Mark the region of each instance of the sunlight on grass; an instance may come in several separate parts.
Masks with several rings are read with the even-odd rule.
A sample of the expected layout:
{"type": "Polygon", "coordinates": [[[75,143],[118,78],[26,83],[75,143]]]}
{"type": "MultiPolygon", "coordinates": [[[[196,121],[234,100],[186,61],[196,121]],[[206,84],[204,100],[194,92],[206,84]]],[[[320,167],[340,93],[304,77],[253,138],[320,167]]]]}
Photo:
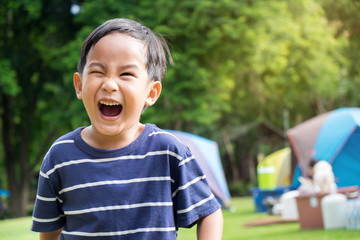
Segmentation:
{"type": "MultiPolygon", "coordinates": [[[[301,240],[305,239],[312,240],[351,240],[360,239],[360,230],[345,230],[347,229],[329,230],[318,229],[310,230],[300,230],[299,223],[295,222],[291,223],[277,224],[265,226],[248,227],[244,227],[245,224],[257,219],[268,218],[269,216],[265,213],[255,213],[253,202],[251,197],[245,197],[241,198],[232,198],[232,206],[233,210],[223,210],[224,220],[224,227],[223,240],[301,240]]],[[[38,234],[30,231],[31,225],[31,217],[25,217],[27,218],[22,218],[6,220],[0,220],[0,240],[38,240],[38,234]]],[[[196,239],[196,227],[189,229],[180,229],[178,240],[192,240],[196,239]]]]}
{"type": "MultiPolygon", "coordinates": [[[[300,230],[299,222],[270,225],[266,226],[244,227],[245,224],[255,220],[269,217],[269,215],[265,213],[255,213],[253,201],[251,197],[245,197],[243,198],[232,198],[232,204],[233,210],[223,210],[224,220],[224,225],[223,240],[302,240],[306,239],[311,240],[351,240],[360,239],[360,230],[347,230],[343,229],[335,230],[325,230],[321,229],[305,230],[300,230]]],[[[196,239],[196,226],[191,229],[180,229],[178,240],[191,240],[196,239]]]]}
{"type": "Polygon", "coordinates": [[[5,220],[1,220],[0,223],[0,239],[3,240],[38,240],[39,238],[38,234],[30,231],[32,221],[31,217],[24,217],[26,218],[21,218],[5,220]]]}

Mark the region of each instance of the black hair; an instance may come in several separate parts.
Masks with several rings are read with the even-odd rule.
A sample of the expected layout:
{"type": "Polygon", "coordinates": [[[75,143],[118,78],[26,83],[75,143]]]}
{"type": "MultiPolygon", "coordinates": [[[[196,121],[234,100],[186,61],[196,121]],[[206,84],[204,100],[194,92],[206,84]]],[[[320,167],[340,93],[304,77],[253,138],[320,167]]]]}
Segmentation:
{"type": "Polygon", "coordinates": [[[114,32],[123,33],[128,35],[143,42],[147,50],[145,58],[146,62],[146,69],[150,80],[161,81],[166,71],[167,59],[168,59],[171,65],[173,62],[168,44],[164,38],[160,34],[156,34],[143,25],[133,20],[122,18],[117,18],[115,19],[109,20],[104,23],[93,30],[83,43],[80,60],[78,64],[78,71],[81,75],[86,64],[88,52],[102,37],[114,32]]]}
{"type": "Polygon", "coordinates": [[[311,159],[309,163],[309,167],[313,168],[314,167],[317,162],[318,164],[318,160],[316,159],[311,159]]]}

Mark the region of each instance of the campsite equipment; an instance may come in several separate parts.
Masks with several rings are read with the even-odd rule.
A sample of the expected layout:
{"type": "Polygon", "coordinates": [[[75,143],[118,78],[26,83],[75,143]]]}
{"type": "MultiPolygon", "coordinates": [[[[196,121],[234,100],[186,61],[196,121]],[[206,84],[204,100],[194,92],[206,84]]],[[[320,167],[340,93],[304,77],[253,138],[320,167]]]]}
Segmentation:
{"type": "Polygon", "coordinates": [[[172,130],[165,130],[178,138],[181,142],[188,146],[198,162],[205,174],[210,187],[210,188],[222,206],[230,206],[231,197],[229,192],[220,158],[217,142],[192,134],[184,132],[172,130]]]}
{"type": "Polygon", "coordinates": [[[288,186],[290,183],[290,179],[291,171],[290,173],[291,165],[290,167],[291,161],[291,151],[289,147],[279,150],[265,157],[263,161],[259,162],[257,167],[258,181],[258,185],[261,190],[272,190],[279,186],[288,186]]]}
{"type": "Polygon", "coordinates": [[[302,229],[308,229],[323,228],[323,223],[321,206],[321,202],[322,198],[326,195],[322,194],[311,195],[307,195],[303,194],[305,195],[299,195],[296,199],[297,206],[298,210],[299,222],[301,230],[302,229]]]}
{"type": "MultiPolygon", "coordinates": [[[[360,139],[360,108],[341,108],[325,113],[308,120],[287,131],[288,136],[291,148],[294,154],[296,161],[292,161],[292,170],[297,162],[301,172],[302,177],[308,174],[307,168],[311,158],[328,161],[332,165],[334,174],[336,179],[336,183],[338,187],[360,185],[360,149],[359,145],[360,139]]],[[[299,175],[295,174],[293,184],[295,184],[299,175]]]]}
{"type": "Polygon", "coordinates": [[[345,213],[345,225],[346,229],[360,229],[360,198],[355,198],[357,199],[348,199],[347,201],[345,213]]]}
{"type": "Polygon", "coordinates": [[[265,190],[271,190],[276,188],[276,171],[275,166],[269,165],[266,163],[261,163],[263,164],[259,164],[257,168],[258,180],[258,185],[260,189],[265,190]]]}
{"type": "Polygon", "coordinates": [[[325,229],[329,229],[344,228],[345,226],[345,216],[347,199],[345,195],[344,194],[332,193],[333,194],[326,195],[321,201],[322,216],[323,220],[324,227],[325,229]]]}
{"type": "Polygon", "coordinates": [[[268,190],[262,190],[258,187],[254,187],[251,189],[253,201],[255,206],[255,211],[258,212],[267,212],[265,211],[271,212],[270,205],[266,203],[268,203],[272,201],[276,202],[280,200],[281,195],[289,191],[291,187],[287,186],[282,186],[278,187],[274,188],[276,189],[268,190]]]}
{"type": "Polygon", "coordinates": [[[280,201],[280,196],[286,192],[290,191],[290,169],[291,151],[288,147],[279,150],[267,156],[261,161],[258,164],[257,169],[258,187],[254,187],[251,189],[255,207],[255,212],[263,212],[267,211],[272,214],[272,207],[280,201]]]}
{"type": "Polygon", "coordinates": [[[297,207],[296,198],[297,197],[301,194],[300,193],[298,190],[294,190],[283,194],[280,198],[281,209],[281,213],[282,219],[295,220],[299,219],[298,215],[298,211],[297,207]]]}

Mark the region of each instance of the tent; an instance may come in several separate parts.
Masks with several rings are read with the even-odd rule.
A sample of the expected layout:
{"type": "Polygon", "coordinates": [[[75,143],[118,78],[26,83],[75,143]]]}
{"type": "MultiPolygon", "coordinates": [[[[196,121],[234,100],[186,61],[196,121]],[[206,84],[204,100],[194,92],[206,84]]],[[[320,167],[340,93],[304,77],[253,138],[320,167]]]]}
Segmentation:
{"type": "Polygon", "coordinates": [[[172,130],[165,130],[174,135],[182,142],[189,147],[192,152],[206,175],[206,177],[212,191],[221,205],[223,206],[227,206],[230,204],[231,198],[225,178],[223,168],[221,163],[220,156],[217,143],[211,140],[192,134],[184,132],[172,130]]]}
{"type": "Polygon", "coordinates": [[[336,178],[336,184],[340,187],[360,185],[360,108],[340,108],[312,118],[291,129],[287,132],[291,147],[301,170],[302,175],[307,175],[307,167],[311,158],[327,161],[332,164],[334,174],[336,178]]]}
{"type": "Polygon", "coordinates": [[[257,167],[259,189],[273,189],[280,186],[286,186],[290,185],[291,167],[291,148],[287,147],[274,152],[267,156],[259,163],[257,167]]]}

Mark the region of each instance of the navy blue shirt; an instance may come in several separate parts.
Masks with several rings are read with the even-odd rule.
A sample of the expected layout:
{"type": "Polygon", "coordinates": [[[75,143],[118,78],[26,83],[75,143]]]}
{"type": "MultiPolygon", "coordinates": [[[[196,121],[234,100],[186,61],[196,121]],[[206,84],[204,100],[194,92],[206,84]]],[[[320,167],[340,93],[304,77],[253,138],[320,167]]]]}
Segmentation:
{"type": "Polygon", "coordinates": [[[145,129],[135,141],[127,146],[119,149],[109,150],[97,149],[87,144],[81,137],[81,128],[67,134],[56,140],[44,158],[39,177],[38,189],[33,216],[33,231],[42,232],[54,231],[64,226],[60,239],[164,239],[168,240],[176,239],[178,227],[190,227],[200,218],[207,216],[217,210],[220,206],[209,188],[206,178],[189,149],[174,136],[150,124],[146,124],[145,129]]]}

